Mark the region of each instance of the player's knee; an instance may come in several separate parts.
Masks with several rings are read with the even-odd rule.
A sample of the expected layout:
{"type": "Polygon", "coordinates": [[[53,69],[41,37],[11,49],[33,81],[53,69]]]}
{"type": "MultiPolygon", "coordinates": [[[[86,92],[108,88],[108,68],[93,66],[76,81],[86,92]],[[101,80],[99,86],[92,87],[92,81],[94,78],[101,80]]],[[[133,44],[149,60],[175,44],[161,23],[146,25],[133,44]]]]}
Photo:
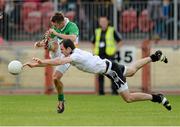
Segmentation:
{"type": "Polygon", "coordinates": [[[53,81],[56,81],[60,79],[56,76],[53,76],[53,81]]]}
{"type": "Polygon", "coordinates": [[[133,99],[129,96],[124,98],[123,98],[125,102],[129,103],[133,102],[133,99]]]}
{"type": "Polygon", "coordinates": [[[136,72],[137,71],[136,68],[132,67],[130,68],[129,69],[129,76],[134,76],[134,75],[136,72]]]}
{"type": "Polygon", "coordinates": [[[60,80],[62,76],[54,75],[53,76],[53,80],[55,81],[60,80]]]}
{"type": "Polygon", "coordinates": [[[125,99],[125,102],[130,103],[133,101],[130,99],[125,99]]]}

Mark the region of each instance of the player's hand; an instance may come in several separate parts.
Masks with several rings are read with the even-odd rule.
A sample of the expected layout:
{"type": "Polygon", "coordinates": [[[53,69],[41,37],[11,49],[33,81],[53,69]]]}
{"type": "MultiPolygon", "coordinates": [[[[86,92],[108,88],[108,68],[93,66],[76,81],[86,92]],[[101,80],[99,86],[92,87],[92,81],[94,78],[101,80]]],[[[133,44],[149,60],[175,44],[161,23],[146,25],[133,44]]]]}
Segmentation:
{"type": "Polygon", "coordinates": [[[50,30],[46,31],[44,35],[44,39],[47,39],[51,33],[48,31],[50,30]]]}
{"type": "Polygon", "coordinates": [[[38,58],[33,57],[33,59],[31,60],[38,62],[36,63],[42,64],[42,60],[38,58]]]}
{"type": "Polygon", "coordinates": [[[57,36],[58,33],[53,29],[50,29],[48,30],[50,34],[53,34],[57,36]]]}
{"type": "Polygon", "coordinates": [[[45,46],[44,45],[44,44],[40,42],[42,41],[37,41],[36,43],[35,41],[34,48],[37,48],[45,46]]]}
{"type": "Polygon", "coordinates": [[[36,62],[31,61],[33,62],[28,62],[24,63],[22,68],[26,67],[27,66],[31,68],[35,67],[40,64],[36,62]]]}
{"type": "Polygon", "coordinates": [[[48,42],[48,39],[43,39],[43,40],[35,42],[34,47],[35,48],[43,47],[47,45],[46,43],[48,42]]]}
{"type": "Polygon", "coordinates": [[[40,46],[39,41],[37,42],[35,42],[34,47],[35,48],[41,47],[40,46]]]}

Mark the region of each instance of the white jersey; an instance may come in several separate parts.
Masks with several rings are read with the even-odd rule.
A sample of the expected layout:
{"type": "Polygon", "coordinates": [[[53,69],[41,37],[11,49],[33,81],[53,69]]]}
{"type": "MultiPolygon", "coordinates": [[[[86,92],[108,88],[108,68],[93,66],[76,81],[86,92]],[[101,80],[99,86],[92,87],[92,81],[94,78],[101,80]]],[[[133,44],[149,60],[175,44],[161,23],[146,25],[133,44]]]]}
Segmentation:
{"type": "MultiPolygon", "coordinates": [[[[58,48],[56,51],[57,52],[54,52],[50,51],[49,54],[50,58],[53,59],[57,57],[63,58],[64,56],[65,58],[64,54],[62,54],[60,47],[59,45],[58,48]]],[[[67,64],[61,65],[55,67],[55,71],[58,71],[62,73],[63,74],[67,71],[70,66],[70,65],[68,62],[67,64]]]]}
{"type": "Polygon", "coordinates": [[[72,60],[71,64],[74,66],[75,66],[80,70],[91,73],[105,73],[106,69],[106,64],[105,60],[103,60],[98,56],[92,56],[94,55],[89,52],[79,49],[75,48],[73,51],[73,52],[70,56],[70,57],[72,60]]]}

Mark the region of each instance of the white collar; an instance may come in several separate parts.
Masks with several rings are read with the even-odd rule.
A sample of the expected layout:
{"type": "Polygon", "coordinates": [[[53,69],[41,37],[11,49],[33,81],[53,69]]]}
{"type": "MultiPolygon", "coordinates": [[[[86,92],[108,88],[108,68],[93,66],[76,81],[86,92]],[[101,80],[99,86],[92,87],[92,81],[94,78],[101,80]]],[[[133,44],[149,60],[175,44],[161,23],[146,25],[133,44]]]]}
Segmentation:
{"type": "Polygon", "coordinates": [[[63,31],[69,22],[69,19],[65,17],[64,19],[65,21],[65,26],[60,30],[63,31]]]}

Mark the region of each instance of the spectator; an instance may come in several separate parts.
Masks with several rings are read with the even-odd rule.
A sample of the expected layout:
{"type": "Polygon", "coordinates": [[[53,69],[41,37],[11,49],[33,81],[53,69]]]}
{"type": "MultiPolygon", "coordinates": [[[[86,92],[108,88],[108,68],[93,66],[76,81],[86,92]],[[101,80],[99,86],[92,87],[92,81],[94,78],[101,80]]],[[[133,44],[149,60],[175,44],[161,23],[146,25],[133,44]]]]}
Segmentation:
{"type": "Polygon", "coordinates": [[[69,11],[75,11],[76,10],[76,6],[74,2],[72,1],[65,0],[61,0],[58,6],[58,10],[64,13],[68,12],[69,11]]]}
{"type": "Polygon", "coordinates": [[[8,35],[9,27],[9,18],[5,11],[6,3],[6,1],[0,1],[0,10],[1,14],[0,25],[0,37],[1,35],[4,39],[8,40],[9,38],[9,33],[8,35]]]}
{"type": "MultiPolygon", "coordinates": [[[[41,0],[24,0],[24,2],[34,2],[37,3],[37,4],[41,2],[41,0]]],[[[43,0],[42,0],[43,1],[43,0]]],[[[45,0],[44,0],[45,1],[45,0]]]]}
{"type": "Polygon", "coordinates": [[[21,9],[21,5],[22,1],[16,0],[13,1],[14,7],[12,11],[10,16],[11,20],[11,22],[14,26],[15,29],[19,27],[20,23],[20,17],[21,9]]]}
{"type": "Polygon", "coordinates": [[[64,14],[70,21],[74,21],[75,20],[76,10],[76,5],[74,1],[62,0],[60,0],[60,3],[58,5],[58,11],[61,11],[63,14],[64,12],[64,14]]]}
{"type": "Polygon", "coordinates": [[[0,0],[0,11],[3,11],[5,4],[5,0],[0,0]]]}
{"type": "MultiPolygon", "coordinates": [[[[164,21],[163,20],[164,30],[165,35],[164,36],[169,38],[169,36],[172,36],[172,33],[169,29],[168,31],[168,26],[170,19],[170,14],[169,16],[170,10],[170,1],[168,0],[163,0],[163,9],[162,7],[163,11],[164,21]]],[[[171,23],[172,25],[172,22],[171,23]]]]}
{"type": "Polygon", "coordinates": [[[82,5],[81,0],[78,0],[77,3],[77,8],[79,8],[75,11],[77,11],[76,13],[77,15],[75,16],[77,20],[75,21],[79,21],[77,23],[80,29],[81,29],[81,33],[84,33],[79,35],[81,40],[86,39],[88,39],[89,34],[90,30],[93,30],[89,28],[91,27],[89,26],[92,26],[90,22],[91,22],[89,19],[89,18],[86,12],[85,12],[87,8],[87,6],[91,6],[84,3],[82,5]]]}
{"type": "Polygon", "coordinates": [[[3,38],[0,36],[0,44],[1,46],[4,42],[3,38]]]}
{"type": "Polygon", "coordinates": [[[163,23],[162,25],[163,17],[162,8],[162,4],[161,0],[149,0],[148,3],[148,9],[149,17],[153,22],[154,20],[155,25],[154,32],[154,37],[152,38],[156,39],[160,39],[160,38],[162,34],[163,23]]]}
{"type": "MultiPolygon", "coordinates": [[[[117,47],[116,46],[116,42],[118,45],[118,47],[120,47],[122,43],[121,40],[122,40],[120,34],[111,26],[109,24],[108,20],[106,16],[101,16],[99,19],[99,25],[100,27],[95,30],[95,33],[92,39],[92,41],[94,48],[94,54],[101,56],[99,57],[103,59],[105,58],[110,60],[113,61],[115,60],[115,55],[117,47]]],[[[104,76],[100,74],[98,75],[99,91],[99,95],[104,95],[104,76]]],[[[111,81],[111,84],[112,94],[116,95],[117,93],[118,95],[117,89],[116,91],[115,85],[113,81],[111,81]]]]}
{"type": "Polygon", "coordinates": [[[0,20],[3,19],[3,12],[0,12],[0,20]]]}
{"type": "Polygon", "coordinates": [[[168,0],[163,0],[163,16],[167,19],[169,17],[170,5],[170,1],[168,0]]]}

